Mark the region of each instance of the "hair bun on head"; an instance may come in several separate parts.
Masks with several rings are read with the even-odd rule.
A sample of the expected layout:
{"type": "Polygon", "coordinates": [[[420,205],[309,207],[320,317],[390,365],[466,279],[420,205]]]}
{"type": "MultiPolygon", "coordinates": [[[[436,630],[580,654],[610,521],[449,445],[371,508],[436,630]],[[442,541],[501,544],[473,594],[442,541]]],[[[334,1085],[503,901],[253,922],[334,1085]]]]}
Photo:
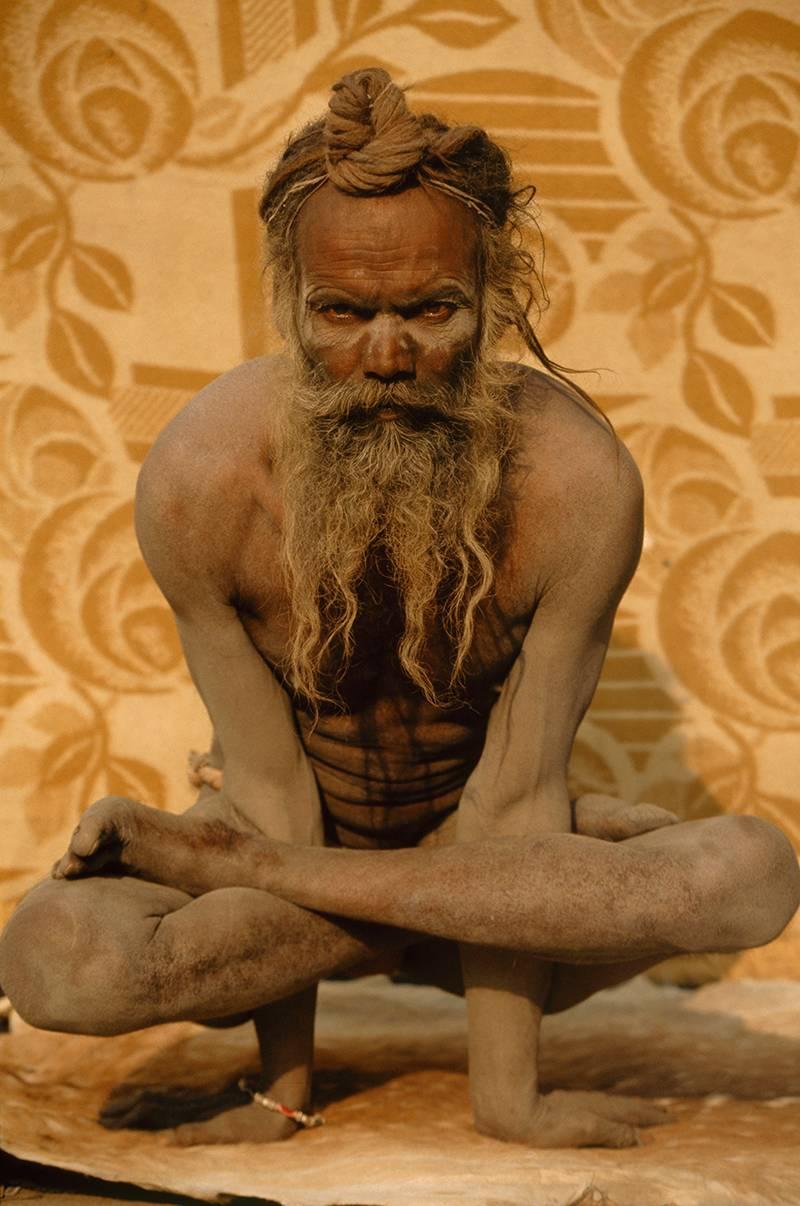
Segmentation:
{"type": "Polygon", "coordinates": [[[382,68],[373,67],[349,73],[334,85],[324,129],[326,163],[329,180],[340,190],[353,194],[388,191],[403,184],[412,170],[419,164],[427,149],[428,137],[420,122],[408,109],[403,91],[382,68]]]}

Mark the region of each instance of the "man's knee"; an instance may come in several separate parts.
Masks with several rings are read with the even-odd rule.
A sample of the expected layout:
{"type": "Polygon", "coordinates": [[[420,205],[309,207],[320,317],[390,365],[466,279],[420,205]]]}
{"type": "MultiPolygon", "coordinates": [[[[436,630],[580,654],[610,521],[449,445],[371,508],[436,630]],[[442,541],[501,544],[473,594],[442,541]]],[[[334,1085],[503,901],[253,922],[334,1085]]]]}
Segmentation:
{"type": "Polygon", "coordinates": [[[124,911],[124,900],[114,901],[113,880],[87,880],[71,882],[44,881],[27,895],[9,921],[0,939],[0,982],[20,1016],[31,1025],[47,1030],[104,1035],[121,1033],[146,1023],[137,1018],[139,959],[130,944],[131,933],[110,921],[124,911]]]}
{"type": "Polygon", "coordinates": [[[733,950],[763,945],[778,936],[792,918],[800,903],[800,871],[796,854],[787,838],[776,826],[760,818],[745,815],[712,818],[707,822],[703,841],[697,849],[695,873],[701,885],[705,926],[699,927],[703,935],[694,950],[733,950]]]}

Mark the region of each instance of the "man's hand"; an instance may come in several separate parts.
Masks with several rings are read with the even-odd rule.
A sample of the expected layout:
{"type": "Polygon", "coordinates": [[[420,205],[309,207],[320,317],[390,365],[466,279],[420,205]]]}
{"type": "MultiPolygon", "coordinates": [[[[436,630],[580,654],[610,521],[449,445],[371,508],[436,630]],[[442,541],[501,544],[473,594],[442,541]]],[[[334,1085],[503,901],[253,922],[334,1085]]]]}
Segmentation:
{"type": "Polygon", "coordinates": [[[665,1109],[645,1099],[595,1092],[557,1090],[537,1097],[530,1123],[523,1134],[496,1134],[498,1138],[525,1143],[533,1147],[546,1148],[602,1147],[621,1148],[639,1145],[641,1141],[636,1128],[642,1126],[646,1127],[668,1123],[672,1118],[665,1109]]]}
{"type": "MultiPolygon", "coordinates": [[[[177,888],[194,897],[224,886],[257,886],[250,883],[253,839],[219,822],[210,822],[167,813],[126,798],[106,797],[92,805],[83,816],[72,836],[66,852],[53,868],[52,877],[69,879],[105,873],[128,875],[177,888]]],[[[260,842],[258,856],[263,859],[269,843],[260,842]]]]}
{"type": "MultiPolygon", "coordinates": [[[[148,843],[141,840],[144,832],[151,828],[149,814],[157,812],[133,800],[121,797],[106,797],[91,805],[83,815],[72,835],[66,852],[54,865],[52,871],[53,878],[75,878],[97,874],[105,870],[115,870],[135,875],[147,869],[137,864],[138,857],[143,853],[148,843]]],[[[159,814],[165,821],[169,824],[168,814],[159,814]]]]}
{"type": "Polygon", "coordinates": [[[575,834],[610,841],[622,841],[637,835],[677,823],[681,819],[675,814],[652,803],[628,804],[616,798],[596,793],[581,795],[572,803],[575,834]]]}

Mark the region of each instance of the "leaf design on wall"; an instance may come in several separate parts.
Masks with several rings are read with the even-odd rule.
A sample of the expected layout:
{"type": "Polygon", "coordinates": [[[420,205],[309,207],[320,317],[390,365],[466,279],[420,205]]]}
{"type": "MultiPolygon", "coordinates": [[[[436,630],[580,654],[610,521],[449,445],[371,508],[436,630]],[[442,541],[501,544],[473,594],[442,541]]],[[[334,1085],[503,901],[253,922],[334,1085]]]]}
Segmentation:
{"type": "Polygon", "coordinates": [[[653,368],[663,360],[675,347],[678,337],[678,326],[675,315],[671,310],[659,309],[651,309],[635,315],[631,321],[627,330],[629,340],[637,354],[640,362],[645,369],[653,368]]]}
{"type": "Polygon", "coordinates": [[[53,311],[48,325],[46,345],[48,359],[58,376],[67,383],[85,392],[104,397],[112,385],[114,366],[111,351],[97,329],[74,312],[58,308],[53,311]]]}
{"type": "Polygon", "coordinates": [[[696,257],[688,255],[658,262],[646,273],[642,282],[642,307],[645,312],[670,309],[685,302],[691,295],[698,277],[698,265],[696,257]]]}
{"type": "Polygon", "coordinates": [[[339,30],[344,34],[349,34],[371,21],[380,14],[382,7],[382,0],[333,0],[332,9],[339,30]]]}
{"type": "Polygon", "coordinates": [[[640,307],[642,300],[642,273],[620,269],[604,275],[592,285],[586,300],[589,307],[596,310],[612,312],[623,312],[640,307]]]}
{"type": "Polygon", "coordinates": [[[161,809],[166,808],[166,790],[163,776],[153,767],[137,759],[118,756],[110,756],[105,767],[107,794],[124,796],[161,809]]]}
{"type": "Polygon", "coordinates": [[[102,746],[98,733],[90,727],[74,733],[65,734],[51,742],[42,755],[40,780],[41,786],[46,788],[65,785],[80,775],[92,774],[102,746]]]}
{"type": "Polygon", "coordinates": [[[702,349],[694,349],[687,360],[683,375],[683,392],[688,406],[707,424],[734,435],[745,436],[749,433],[755,409],[755,400],[749,382],[735,365],[720,356],[702,349]]]}
{"type": "Polygon", "coordinates": [[[511,25],[515,20],[498,0],[416,0],[411,6],[398,15],[399,19],[415,26],[425,33],[446,45],[457,48],[474,48],[485,44],[511,25]]]}
{"type": "Polygon", "coordinates": [[[109,731],[97,712],[82,715],[70,706],[50,704],[48,718],[43,708],[33,719],[34,726],[51,735],[45,747],[19,746],[10,748],[0,758],[0,770],[6,783],[12,783],[23,795],[26,818],[33,834],[41,842],[48,841],[73,824],[80,814],[95,800],[107,795],[122,795],[163,809],[166,803],[165,780],[159,771],[138,759],[113,753],[109,749],[109,731]]]}
{"type": "Polygon", "coordinates": [[[6,271],[11,272],[37,267],[48,259],[52,252],[58,239],[58,225],[53,214],[45,214],[35,216],[22,220],[6,235],[4,254],[4,266],[6,271]]]}
{"type": "Polygon", "coordinates": [[[97,724],[97,718],[88,716],[79,717],[77,726],[73,724],[54,735],[43,749],[27,751],[34,755],[38,773],[28,784],[28,790],[25,794],[25,815],[31,830],[39,841],[48,841],[74,822],[79,814],[91,801],[92,789],[101,765],[107,740],[106,728],[97,724]]]}
{"type": "Polygon", "coordinates": [[[70,247],[70,256],[76,286],[86,299],[96,305],[115,310],[129,310],[133,300],[133,282],[129,271],[121,257],[105,248],[93,244],[75,243],[70,247]]]}
{"type": "Polygon", "coordinates": [[[12,641],[11,636],[5,624],[0,621],[0,717],[38,685],[39,677],[17,642],[12,641]]]}
{"type": "Polygon", "coordinates": [[[738,344],[748,346],[770,346],[775,340],[775,317],[772,305],[768,297],[758,289],[743,284],[715,282],[710,291],[710,301],[712,318],[719,332],[727,339],[738,344]]]}

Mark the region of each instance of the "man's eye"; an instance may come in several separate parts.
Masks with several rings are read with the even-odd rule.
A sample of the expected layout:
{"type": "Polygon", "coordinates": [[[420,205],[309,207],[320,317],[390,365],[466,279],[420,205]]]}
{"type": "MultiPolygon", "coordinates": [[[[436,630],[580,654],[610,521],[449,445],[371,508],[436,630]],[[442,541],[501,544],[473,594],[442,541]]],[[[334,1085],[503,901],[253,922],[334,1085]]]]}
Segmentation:
{"type": "Polygon", "coordinates": [[[419,312],[422,317],[429,320],[440,321],[448,319],[455,311],[456,307],[452,302],[438,301],[433,301],[422,304],[419,312]]]}
{"type": "Polygon", "coordinates": [[[352,319],[356,317],[356,313],[351,306],[344,303],[332,303],[318,307],[318,312],[324,317],[332,321],[344,321],[352,319]]]}

